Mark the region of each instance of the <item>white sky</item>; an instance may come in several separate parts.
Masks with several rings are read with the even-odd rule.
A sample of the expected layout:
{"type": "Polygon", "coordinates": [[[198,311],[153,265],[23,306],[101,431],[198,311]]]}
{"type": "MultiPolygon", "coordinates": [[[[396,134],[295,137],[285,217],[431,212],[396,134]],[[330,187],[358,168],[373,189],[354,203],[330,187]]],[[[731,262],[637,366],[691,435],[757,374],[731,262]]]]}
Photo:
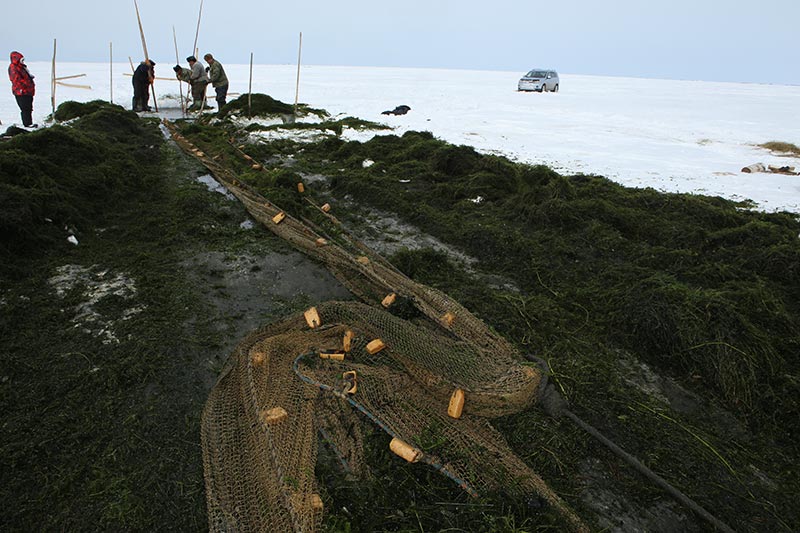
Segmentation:
{"type": "MultiPolygon", "coordinates": [[[[257,64],[296,63],[299,32],[303,31],[303,63],[317,65],[391,66],[517,71],[521,73],[535,67],[555,68],[562,73],[788,84],[800,84],[799,40],[800,0],[490,0],[406,0],[397,3],[378,0],[298,0],[291,2],[205,0],[198,44],[201,54],[211,52],[223,63],[248,63],[251,51],[257,64]]],[[[58,59],[64,61],[107,61],[112,40],[116,60],[141,59],[142,53],[133,0],[25,0],[0,0],[0,10],[4,15],[0,40],[0,51],[20,50],[29,62],[50,60],[54,38],[58,39],[58,59]]],[[[181,61],[192,52],[200,0],[138,0],[150,56],[164,66],[175,64],[172,25],[178,34],[181,61]]]]}

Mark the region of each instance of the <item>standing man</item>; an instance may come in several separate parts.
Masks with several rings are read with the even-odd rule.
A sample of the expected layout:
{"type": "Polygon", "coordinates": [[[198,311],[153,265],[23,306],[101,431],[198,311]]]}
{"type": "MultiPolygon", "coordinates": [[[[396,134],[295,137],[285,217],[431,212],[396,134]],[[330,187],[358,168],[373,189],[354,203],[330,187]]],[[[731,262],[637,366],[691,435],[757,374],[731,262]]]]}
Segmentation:
{"type": "Polygon", "coordinates": [[[150,86],[153,82],[155,78],[154,67],[156,62],[149,60],[142,61],[134,72],[132,81],[134,90],[133,107],[133,111],[152,111],[149,106],[150,86]]]}
{"type": "Polygon", "coordinates": [[[226,99],[229,83],[222,64],[215,60],[211,53],[207,53],[204,57],[209,66],[209,78],[215,90],[216,95],[215,99],[218,105],[218,110],[221,110],[226,103],[226,99]]]}
{"type": "Polygon", "coordinates": [[[207,84],[209,80],[206,72],[202,64],[197,60],[195,56],[190,56],[186,58],[190,66],[191,72],[189,83],[191,83],[193,102],[188,110],[200,110],[204,105],[207,84]]]}
{"type": "Polygon", "coordinates": [[[24,58],[22,54],[13,50],[10,54],[10,65],[8,69],[9,78],[12,84],[12,92],[15,96],[18,106],[20,109],[23,126],[28,127],[33,126],[32,112],[33,110],[33,99],[35,92],[34,76],[30,74],[27,67],[24,62],[24,58]]]}

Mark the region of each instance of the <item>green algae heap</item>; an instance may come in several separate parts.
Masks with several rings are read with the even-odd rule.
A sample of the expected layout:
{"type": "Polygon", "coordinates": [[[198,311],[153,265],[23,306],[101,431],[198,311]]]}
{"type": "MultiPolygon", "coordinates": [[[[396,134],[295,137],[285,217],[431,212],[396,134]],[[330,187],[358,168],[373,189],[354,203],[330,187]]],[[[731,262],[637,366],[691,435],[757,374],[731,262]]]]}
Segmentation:
{"type": "Polygon", "coordinates": [[[163,160],[160,148],[162,142],[156,129],[145,127],[136,115],[117,106],[95,101],[85,104],[66,102],[56,110],[56,117],[76,119],[72,126],[55,126],[16,136],[0,145],[0,249],[7,258],[0,270],[12,269],[18,255],[42,249],[54,244],[66,242],[68,228],[82,229],[113,208],[114,204],[123,200],[130,191],[145,188],[153,177],[154,168],[163,160]]]}

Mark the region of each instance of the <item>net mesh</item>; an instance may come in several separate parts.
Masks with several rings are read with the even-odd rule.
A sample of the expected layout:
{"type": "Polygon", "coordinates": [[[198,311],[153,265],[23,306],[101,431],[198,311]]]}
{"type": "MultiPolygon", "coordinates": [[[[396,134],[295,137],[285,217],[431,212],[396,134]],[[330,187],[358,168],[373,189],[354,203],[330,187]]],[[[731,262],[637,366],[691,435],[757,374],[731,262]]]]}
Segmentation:
{"type": "Polygon", "coordinates": [[[219,181],[239,199],[255,219],[300,250],[324,263],[362,302],[327,302],[313,309],[313,316],[299,314],[255,331],[235,348],[207,401],[202,418],[202,441],[210,530],[217,531],[317,531],[324,511],[314,473],[319,434],[332,444],[342,462],[355,476],[366,472],[361,424],[375,424],[393,438],[393,450],[408,460],[429,465],[473,495],[497,490],[539,495],[561,513],[574,530],[587,530],[579,518],[509,447],[489,419],[523,410],[535,402],[542,376],[536,368],[520,365],[521,357],[509,343],[446,294],[410,280],[380,256],[343,232],[341,242],[328,242],[308,224],[295,219],[238,181],[233,172],[193,146],[167,122],[176,143],[203,163],[219,181]],[[412,303],[428,320],[405,320],[384,309],[381,303],[390,294],[412,303]],[[435,453],[423,447],[428,439],[436,440],[435,453]],[[463,410],[457,399],[463,392],[463,410]]]}

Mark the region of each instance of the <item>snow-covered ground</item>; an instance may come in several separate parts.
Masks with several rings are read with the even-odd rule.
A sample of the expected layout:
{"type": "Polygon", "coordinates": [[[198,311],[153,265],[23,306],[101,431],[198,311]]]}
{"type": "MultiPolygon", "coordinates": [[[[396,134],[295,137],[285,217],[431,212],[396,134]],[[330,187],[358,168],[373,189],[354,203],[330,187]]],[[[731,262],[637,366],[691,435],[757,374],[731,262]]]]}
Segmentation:
{"type": "MultiPolygon", "coordinates": [[[[800,176],[740,173],[741,168],[756,162],[800,167],[800,159],[779,157],[755,146],[772,140],[800,144],[800,86],[791,86],[603,77],[562,74],[560,93],[517,93],[516,84],[521,72],[471,71],[425,69],[303,66],[300,77],[300,101],[332,112],[387,123],[399,134],[409,129],[424,130],[453,143],[470,145],[483,152],[502,154],[519,161],[547,164],[566,174],[579,172],[603,175],[627,186],[650,187],[669,192],[693,192],[735,199],[752,199],[765,211],[786,210],[800,213],[800,176]],[[405,103],[413,109],[405,116],[383,116],[379,113],[405,103]]],[[[58,87],[56,101],[110,99],[111,75],[108,63],[59,63],[57,77],[86,73],[86,77],[66,82],[93,86],[92,90],[58,87]]],[[[296,67],[289,65],[255,65],[252,89],[289,103],[295,99],[296,67]]],[[[33,117],[40,125],[50,112],[50,63],[29,64],[38,84],[33,117]]],[[[113,101],[130,107],[132,92],[129,64],[114,64],[113,101]]],[[[160,79],[155,86],[162,111],[176,117],[178,82],[160,79]]],[[[9,86],[0,93],[0,118],[4,128],[21,120],[9,86]]],[[[225,65],[232,92],[247,93],[249,65],[225,65]]],[[[157,75],[172,78],[171,62],[158,62],[157,75]]]]}

